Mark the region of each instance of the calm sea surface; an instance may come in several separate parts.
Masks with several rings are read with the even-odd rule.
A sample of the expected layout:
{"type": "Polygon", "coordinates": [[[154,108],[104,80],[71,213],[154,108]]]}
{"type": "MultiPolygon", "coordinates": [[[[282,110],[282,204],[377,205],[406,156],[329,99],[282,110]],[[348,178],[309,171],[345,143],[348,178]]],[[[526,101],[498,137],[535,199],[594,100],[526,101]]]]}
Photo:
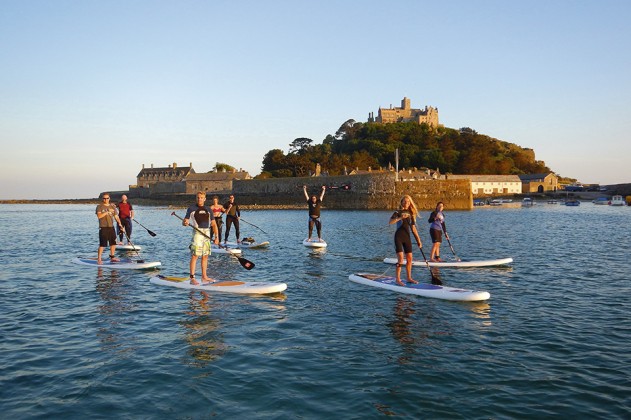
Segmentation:
{"type": "MultiPolygon", "coordinates": [[[[243,234],[272,242],[269,250],[246,250],[242,256],[256,263],[254,270],[246,271],[227,255],[210,256],[209,272],[216,278],[258,281],[283,281],[289,286],[285,293],[269,296],[245,296],[184,291],[148,283],[152,272],[102,270],[71,263],[73,256],[96,256],[98,228],[93,205],[0,205],[0,412],[7,419],[34,418],[366,418],[388,416],[423,418],[631,418],[631,209],[584,204],[579,207],[543,204],[530,208],[480,208],[467,212],[446,212],[448,229],[456,252],[463,260],[514,257],[512,267],[456,270],[442,268],[440,275],[445,285],[490,291],[492,299],[483,303],[458,303],[403,295],[349,282],[348,275],[355,272],[393,273],[394,268],[381,263],[384,257],[394,256],[392,241],[394,227],[388,225],[389,211],[323,211],[323,236],[330,245],[325,251],[311,251],[300,244],[306,236],[306,211],[245,211],[242,218],[266,230],[267,236],[242,222],[243,234]]],[[[142,247],[142,259],[161,261],[163,275],[187,275],[190,228],[183,227],[168,208],[138,207],[135,218],[158,235],[153,238],[136,223],[132,238],[142,247]]],[[[427,254],[430,244],[425,211],[418,220],[427,254]]],[[[429,282],[430,274],[425,267],[413,269],[417,279],[429,282]]],[[[441,250],[443,258],[452,256],[446,242],[441,250]]]]}

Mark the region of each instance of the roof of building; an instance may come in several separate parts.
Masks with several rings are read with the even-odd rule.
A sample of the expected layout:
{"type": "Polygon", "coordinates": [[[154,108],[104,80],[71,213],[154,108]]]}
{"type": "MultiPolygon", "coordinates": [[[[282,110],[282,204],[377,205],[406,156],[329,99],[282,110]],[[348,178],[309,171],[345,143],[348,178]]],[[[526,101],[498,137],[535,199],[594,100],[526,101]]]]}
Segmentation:
{"type": "Polygon", "coordinates": [[[217,172],[197,173],[189,174],[186,178],[187,181],[224,181],[238,179],[250,179],[251,177],[247,171],[230,172],[217,172]]]}
{"type": "Polygon", "coordinates": [[[519,175],[519,178],[523,181],[531,181],[542,180],[546,178],[548,176],[552,174],[550,171],[549,173],[529,174],[525,174],[519,175]]]}
{"type": "Polygon", "coordinates": [[[474,182],[522,182],[518,175],[455,175],[449,174],[447,178],[450,179],[468,179],[474,182]]]}

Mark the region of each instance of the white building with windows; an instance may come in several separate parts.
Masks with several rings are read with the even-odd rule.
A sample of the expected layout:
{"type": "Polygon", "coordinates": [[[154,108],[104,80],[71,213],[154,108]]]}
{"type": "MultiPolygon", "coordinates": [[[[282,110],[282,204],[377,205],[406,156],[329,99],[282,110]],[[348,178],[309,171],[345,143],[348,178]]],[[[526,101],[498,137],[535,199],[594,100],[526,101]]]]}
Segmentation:
{"type": "Polygon", "coordinates": [[[445,179],[467,179],[471,181],[471,188],[474,197],[485,196],[499,195],[522,194],[522,181],[518,175],[454,175],[448,174],[445,179]]]}

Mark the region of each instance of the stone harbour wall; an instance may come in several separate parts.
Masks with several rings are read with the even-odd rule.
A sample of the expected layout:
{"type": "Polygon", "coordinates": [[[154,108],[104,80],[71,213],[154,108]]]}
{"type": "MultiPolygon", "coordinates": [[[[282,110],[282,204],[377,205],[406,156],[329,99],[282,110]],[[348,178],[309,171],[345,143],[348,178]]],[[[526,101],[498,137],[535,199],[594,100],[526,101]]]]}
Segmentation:
{"type": "Polygon", "coordinates": [[[233,191],[240,205],[268,207],[306,206],[302,187],[306,184],[308,193],[320,195],[322,185],[327,187],[323,206],[332,209],[397,209],[402,195],[410,194],[420,210],[434,209],[437,201],[443,201],[446,208],[453,210],[472,209],[472,194],[470,181],[464,180],[436,180],[396,181],[393,172],[360,175],[317,177],[285,178],[261,180],[242,180],[233,182],[233,191]]]}

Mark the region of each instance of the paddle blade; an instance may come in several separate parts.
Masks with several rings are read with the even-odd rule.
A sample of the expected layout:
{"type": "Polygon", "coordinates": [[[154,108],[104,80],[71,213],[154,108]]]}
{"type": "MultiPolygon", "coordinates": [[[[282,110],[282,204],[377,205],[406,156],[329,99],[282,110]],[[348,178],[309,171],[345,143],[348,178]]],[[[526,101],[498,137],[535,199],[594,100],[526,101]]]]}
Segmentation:
{"type": "Polygon", "coordinates": [[[256,265],[252,262],[244,258],[238,257],[237,257],[240,263],[245,269],[250,270],[254,268],[255,266],[256,265]]]}
{"type": "Polygon", "coordinates": [[[147,228],[147,232],[151,235],[150,236],[154,237],[158,235],[154,232],[148,229],[147,228]]]}

